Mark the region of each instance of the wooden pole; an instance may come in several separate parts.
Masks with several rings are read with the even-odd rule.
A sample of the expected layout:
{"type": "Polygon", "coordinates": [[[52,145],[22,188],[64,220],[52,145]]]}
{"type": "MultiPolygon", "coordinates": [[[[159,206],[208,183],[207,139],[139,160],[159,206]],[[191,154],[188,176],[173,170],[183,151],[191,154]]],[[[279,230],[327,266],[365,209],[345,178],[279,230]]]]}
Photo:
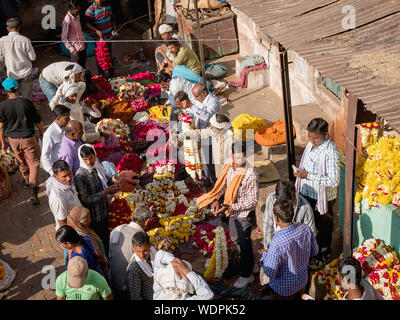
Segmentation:
{"type": "Polygon", "coordinates": [[[204,54],[201,36],[200,27],[200,21],[198,9],[198,5],[197,1],[199,0],[193,0],[196,18],[197,30],[197,34],[199,49],[201,66],[202,70],[203,84],[205,88],[207,88],[206,83],[207,83],[205,71],[205,67],[204,54]]]}
{"type": "Polygon", "coordinates": [[[152,40],[154,40],[154,36],[153,23],[154,22],[153,19],[152,11],[151,0],[146,1],[148,2],[148,11],[150,22],[151,36],[152,40]]]}
{"type": "Polygon", "coordinates": [[[296,165],[295,154],[295,150],[293,133],[292,112],[289,73],[287,50],[279,43],[279,50],[281,69],[281,73],[282,91],[284,110],[285,120],[287,148],[288,171],[289,177],[291,181],[295,182],[292,165],[296,165]]]}

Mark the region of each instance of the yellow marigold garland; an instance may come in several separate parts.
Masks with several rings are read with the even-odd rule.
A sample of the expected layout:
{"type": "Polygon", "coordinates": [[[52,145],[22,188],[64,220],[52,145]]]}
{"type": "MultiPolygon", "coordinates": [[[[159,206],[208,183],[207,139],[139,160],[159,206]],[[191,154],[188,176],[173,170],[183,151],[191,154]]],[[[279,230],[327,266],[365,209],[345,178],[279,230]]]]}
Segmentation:
{"type": "MultiPolygon", "coordinates": [[[[235,137],[239,140],[245,140],[249,138],[251,138],[246,135],[246,130],[253,130],[253,136],[256,131],[262,127],[266,126],[267,125],[265,121],[263,119],[251,116],[251,115],[244,113],[235,118],[232,123],[232,127],[234,130],[235,137]]],[[[247,132],[248,133],[250,134],[250,132],[247,132]]]]}

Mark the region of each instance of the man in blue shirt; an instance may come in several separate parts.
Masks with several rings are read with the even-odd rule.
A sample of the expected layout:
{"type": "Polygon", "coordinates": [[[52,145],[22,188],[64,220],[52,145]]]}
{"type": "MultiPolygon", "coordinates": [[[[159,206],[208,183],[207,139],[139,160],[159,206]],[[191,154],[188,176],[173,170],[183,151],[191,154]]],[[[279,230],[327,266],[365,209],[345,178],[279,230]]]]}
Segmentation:
{"type": "Polygon", "coordinates": [[[269,286],[266,291],[272,300],[301,300],[301,297],[308,280],[308,268],[310,257],[315,256],[318,252],[318,246],[311,228],[303,223],[293,224],[294,208],[290,202],[283,200],[276,200],[273,207],[274,219],[279,228],[275,233],[268,247],[267,252],[264,252],[260,260],[260,263],[265,273],[270,279],[269,286]]]}

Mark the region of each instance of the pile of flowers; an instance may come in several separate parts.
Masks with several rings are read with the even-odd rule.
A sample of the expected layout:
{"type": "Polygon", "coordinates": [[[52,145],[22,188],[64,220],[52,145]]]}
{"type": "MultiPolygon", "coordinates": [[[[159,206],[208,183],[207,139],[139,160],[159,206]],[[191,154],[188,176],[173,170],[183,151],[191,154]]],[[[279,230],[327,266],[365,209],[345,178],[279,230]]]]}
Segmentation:
{"type": "Polygon", "coordinates": [[[133,118],[133,123],[134,121],[137,125],[139,122],[143,122],[149,120],[150,120],[150,116],[148,112],[138,112],[138,114],[137,112],[133,118]]]}
{"type": "MultiPolygon", "coordinates": [[[[382,241],[375,239],[368,239],[360,247],[354,250],[353,255],[361,264],[363,272],[363,278],[369,281],[380,294],[387,300],[398,300],[400,297],[398,293],[400,286],[400,262],[396,252],[389,246],[385,245],[382,241]]],[[[325,286],[329,291],[324,300],[342,300],[344,291],[337,278],[338,272],[338,267],[339,259],[335,259],[323,270],[316,273],[317,278],[319,283],[325,286]]],[[[344,258],[342,254],[340,258],[344,258]]]]}
{"type": "Polygon", "coordinates": [[[157,84],[151,84],[146,86],[146,95],[149,96],[160,96],[161,94],[161,86],[157,84]]]}
{"type": "Polygon", "coordinates": [[[138,172],[143,166],[144,162],[136,153],[132,152],[124,155],[120,162],[117,166],[116,168],[117,172],[126,171],[131,171],[138,172]]]}
{"type": "Polygon", "coordinates": [[[98,123],[96,127],[96,131],[98,131],[100,126],[108,127],[112,130],[113,134],[119,138],[120,142],[126,140],[124,141],[129,141],[130,135],[131,135],[131,131],[128,125],[127,125],[121,120],[119,119],[105,118],[98,122],[98,123]]]}
{"type": "Polygon", "coordinates": [[[109,230],[113,230],[116,227],[122,224],[129,224],[132,220],[132,214],[134,210],[134,206],[132,203],[128,203],[126,199],[127,194],[120,193],[113,198],[109,206],[108,223],[109,221],[109,230]]]}
{"type": "MultiPolygon", "coordinates": [[[[201,252],[205,256],[209,259],[212,256],[215,245],[215,232],[216,226],[211,225],[206,223],[197,226],[195,235],[193,236],[191,240],[193,243],[193,247],[201,252]]],[[[225,232],[226,240],[227,244],[233,243],[232,242],[229,235],[229,230],[224,230],[225,232]]]]}
{"type": "Polygon", "coordinates": [[[142,140],[147,141],[147,139],[146,139],[149,132],[154,132],[152,131],[158,129],[158,128],[154,121],[150,120],[147,121],[145,121],[141,122],[135,126],[132,130],[132,134],[136,136],[134,137],[138,140],[142,140]]]}
{"type": "Polygon", "coordinates": [[[131,101],[131,107],[136,113],[141,112],[147,111],[150,107],[151,109],[151,103],[146,100],[142,97],[141,97],[131,101]]]}
{"type": "Polygon", "coordinates": [[[18,165],[17,160],[15,155],[11,149],[8,149],[4,150],[0,150],[0,164],[8,173],[12,173],[18,170],[18,165]]]}
{"type": "Polygon", "coordinates": [[[128,102],[120,101],[117,100],[106,107],[106,111],[105,116],[109,118],[115,119],[119,119],[123,122],[126,123],[130,123],[133,118],[135,114],[135,112],[130,106],[128,102]]]}
{"type": "Polygon", "coordinates": [[[246,132],[250,134],[251,133],[246,131],[249,130],[253,130],[253,138],[255,133],[261,128],[267,125],[265,121],[264,120],[260,118],[254,117],[248,114],[241,114],[235,118],[232,123],[232,127],[234,130],[235,137],[239,140],[245,140],[251,137],[247,137],[246,132]]]}
{"type": "Polygon", "coordinates": [[[99,90],[100,91],[96,93],[88,96],[88,99],[91,100],[99,101],[106,104],[111,103],[116,100],[115,94],[113,90],[112,90],[109,82],[101,75],[96,75],[91,77],[91,79],[99,90]]]}
{"type": "Polygon", "coordinates": [[[171,111],[171,107],[169,106],[166,107],[162,105],[158,105],[153,107],[148,110],[150,115],[150,118],[156,122],[161,123],[169,123],[170,119],[171,111]]]}
{"type": "Polygon", "coordinates": [[[120,92],[118,98],[123,101],[129,101],[129,102],[136,99],[137,98],[144,97],[145,93],[145,87],[139,83],[135,82],[125,82],[124,84],[120,86],[120,92]]]}
{"type": "Polygon", "coordinates": [[[108,80],[112,89],[116,95],[117,94],[120,92],[120,87],[127,82],[127,78],[125,77],[116,77],[108,80]]]}
{"type": "Polygon", "coordinates": [[[148,80],[154,81],[155,79],[155,74],[148,71],[140,73],[133,75],[128,75],[127,78],[137,82],[148,80]]]}
{"type": "Polygon", "coordinates": [[[103,41],[100,41],[96,43],[96,49],[95,47],[96,55],[96,59],[98,64],[104,71],[108,70],[112,67],[112,63],[110,51],[107,45],[107,42],[103,41]]]}
{"type": "Polygon", "coordinates": [[[222,227],[217,227],[215,230],[215,235],[214,244],[215,242],[213,253],[211,258],[207,260],[206,265],[206,269],[203,275],[204,277],[209,279],[214,278],[221,278],[227,267],[229,262],[228,259],[228,254],[226,238],[225,232],[222,227]]]}
{"type": "Polygon", "coordinates": [[[364,206],[366,210],[379,205],[377,204],[386,205],[391,203],[398,208],[400,204],[400,139],[393,136],[384,136],[379,139],[377,123],[368,123],[361,127],[363,149],[356,170],[356,179],[358,186],[355,197],[355,213],[360,214],[362,199],[364,199],[364,206]]]}
{"type": "Polygon", "coordinates": [[[175,164],[169,161],[164,163],[158,162],[153,165],[154,169],[155,167],[154,179],[158,180],[169,179],[174,179],[175,175],[175,164]]]}

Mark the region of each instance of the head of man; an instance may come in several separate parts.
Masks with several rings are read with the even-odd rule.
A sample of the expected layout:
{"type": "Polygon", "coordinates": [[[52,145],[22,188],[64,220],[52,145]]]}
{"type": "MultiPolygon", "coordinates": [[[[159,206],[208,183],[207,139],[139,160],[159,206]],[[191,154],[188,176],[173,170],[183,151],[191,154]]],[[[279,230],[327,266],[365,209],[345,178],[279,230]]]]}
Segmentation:
{"type": "Polygon", "coordinates": [[[96,154],[94,148],[85,145],[80,148],[80,156],[82,159],[82,160],[88,167],[93,168],[96,162],[97,156],[96,158],[96,154]]]}
{"type": "Polygon", "coordinates": [[[62,246],[68,250],[72,249],[73,247],[82,243],[82,237],[78,234],[76,230],[70,226],[66,225],[64,225],[57,230],[56,235],[56,241],[62,245],[60,246],[62,246]]]}
{"type": "Polygon", "coordinates": [[[294,206],[296,199],[296,190],[295,185],[292,181],[286,180],[282,180],[277,183],[275,190],[275,194],[276,200],[280,200],[287,201],[291,202],[294,206]]]}
{"type": "Polygon", "coordinates": [[[82,67],[76,64],[69,64],[65,69],[65,76],[64,74],[65,81],[69,82],[73,78],[75,83],[81,82],[85,82],[84,71],[82,67]]]}
{"type": "Polygon", "coordinates": [[[3,88],[4,88],[7,93],[9,97],[12,96],[17,96],[18,94],[18,83],[15,79],[11,78],[6,78],[2,83],[3,88]]]}
{"type": "Polygon", "coordinates": [[[246,166],[247,158],[247,146],[245,141],[236,141],[236,142],[232,144],[232,156],[233,162],[236,167],[244,167],[246,166]]]}
{"type": "Polygon", "coordinates": [[[162,38],[162,40],[166,41],[167,40],[171,38],[173,34],[173,30],[172,26],[171,26],[167,24],[162,24],[159,28],[159,32],[162,38]]]}
{"type": "Polygon", "coordinates": [[[136,223],[142,227],[145,231],[148,231],[148,225],[154,214],[147,205],[140,204],[136,206],[134,211],[132,215],[132,221],[136,223]]]}
{"type": "Polygon", "coordinates": [[[292,224],[294,216],[294,209],[292,203],[288,201],[284,200],[276,200],[273,206],[273,209],[274,219],[277,225],[283,228],[291,224],[292,224]]]}
{"type": "Polygon", "coordinates": [[[307,129],[308,133],[308,139],[312,144],[314,148],[322,144],[328,137],[328,133],[329,127],[328,122],[321,118],[314,118],[308,125],[307,129]]]}
{"type": "Polygon", "coordinates": [[[10,18],[6,23],[6,27],[8,32],[19,32],[20,30],[20,21],[16,18],[10,18]]]}
{"type": "Polygon", "coordinates": [[[60,128],[65,128],[65,127],[70,120],[70,109],[63,105],[62,105],[59,104],[55,106],[53,110],[53,113],[55,117],[55,121],[60,128]]]}
{"type": "Polygon", "coordinates": [[[230,118],[226,115],[221,113],[216,113],[210,120],[210,128],[214,131],[218,133],[228,129],[231,127],[231,122],[230,118]]]}
{"type": "Polygon", "coordinates": [[[75,17],[77,17],[80,13],[81,9],[80,4],[80,0],[70,0],[69,7],[69,12],[75,17]]]}
{"type": "Polygon", "coordinates": [[[192,103],[190,102],[189,97],[186,92],[182,91],[179,91],[175,96],[175,102],[177,107],[181,109],[187,109],[192,107],[192,103]]]}
{"type": "Polygon", "coordinates": [[[57,160],[52,166],[52,170],[54,178],[63,185],[70,186],[72,185],[73,177],[72,172],[69,167],[68,163],[62,160],[57,160]]]}
{"type": "Polygon", "coordinates": [[[65,128],[65,133],[66,137],[72,140],[76,141],[81,140],[84,133],[83,126],[79,121],[75,120],[70,120],[67,124],[65,128]]]}
{"type": "Polygon", "coordinates": [[[354,288],[360,284],[362,277],[362,270],[361,265],[359,261],[353,257],[349,257],[341,260],[338,265],[338,279],[342,285],[345,290],[352,289],[356,289],[354,288]]]}
{"type": "Polygon", "coordinates": [[[145,261],[149,258],[150,254],[151,244],[150,240],[149,235],[145,232],[140,231],[140,232],[135,233],[132,239],[132,243],[133,249],[135,253],[140,259],[145,261]]]}
{"type": "Polygon", "coordinates": [[[193,87],[192,91],[194,98],[198,101],[202,103],[205,99],[209,93],[207,89],[203,84],[199,83],[198,83],[193,87]]]}
{"type": "Polygon", "coordinates": [[[81,256],[75,256],[70,260],[68,264],[67,271],[68,286],[71,288],[81,288],[85,285],[87,275],[89,270],[87,260],[81,256]]]}
{"type": "Polygon", "coordinates": [[[180,43],[176,39],[170,38],[167,41],[167,47],[169,52],[174,56],[176,56],[180,48],[180,43]]]}
{"type": "Polygon", "coordinates": [[[157,76],[155,80],[161,87],[164,91],[168,91],[171,79],[171,75],[170,75],[163,70],[157,75],[157,76]]]}

